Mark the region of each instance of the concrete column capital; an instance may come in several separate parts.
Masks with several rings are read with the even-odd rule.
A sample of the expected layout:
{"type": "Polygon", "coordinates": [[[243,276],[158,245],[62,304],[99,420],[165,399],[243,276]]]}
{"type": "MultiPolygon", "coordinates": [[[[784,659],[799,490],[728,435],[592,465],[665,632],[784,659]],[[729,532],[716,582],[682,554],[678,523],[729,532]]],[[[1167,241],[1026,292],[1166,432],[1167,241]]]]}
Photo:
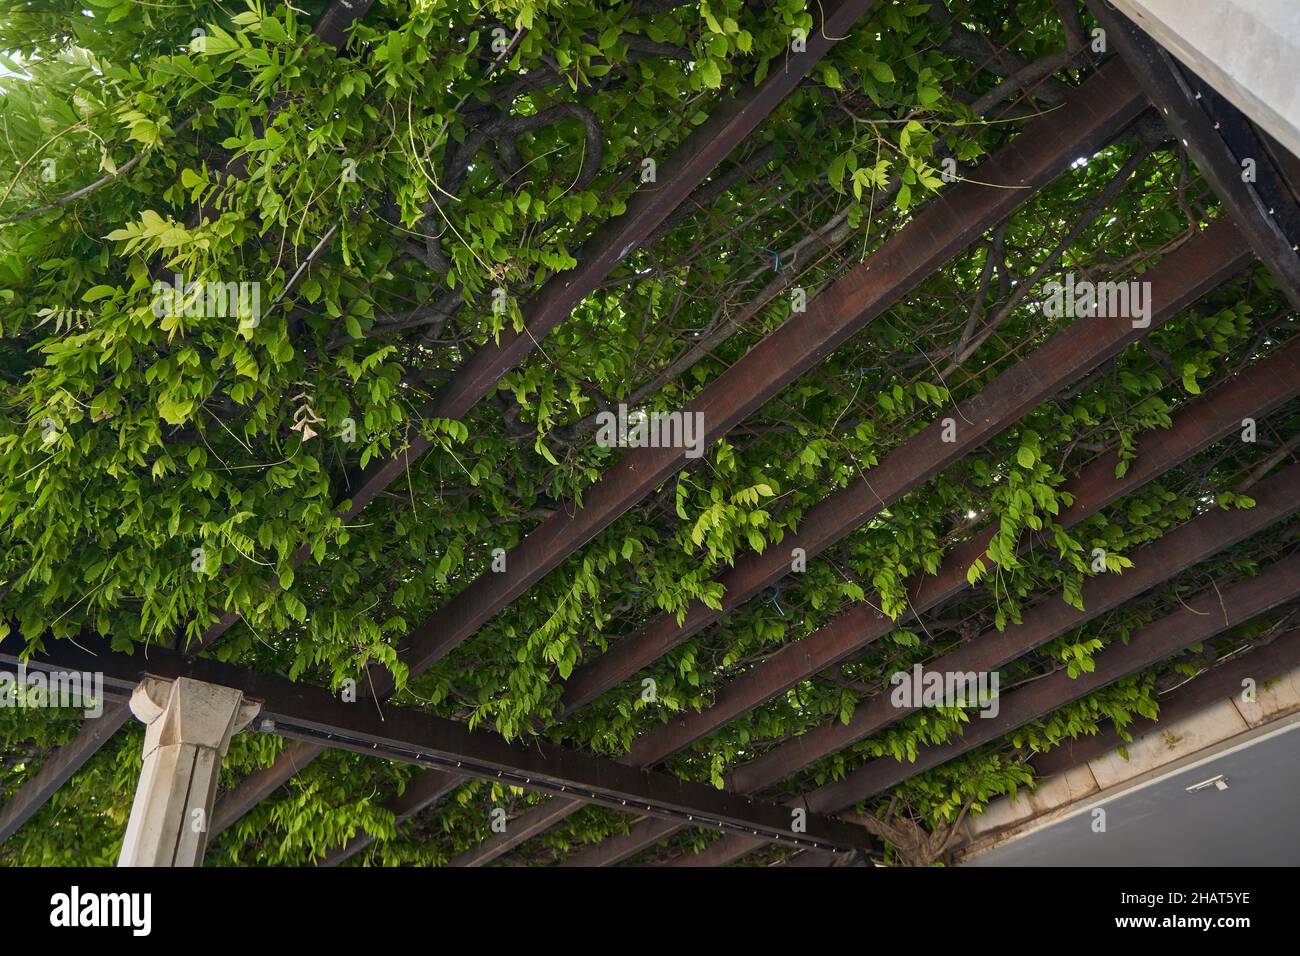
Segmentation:
{"type": "Polygon", "coordinates": [[[185,678],[170,680],[147,677],[134,690],[129,705],[134,715],[147,726],[144,757],[157,747],[184,743],[211,749],[224,756],[232,736],[247,726],[260,710],[260,704],[245,701],[240,690],[185,678]]]}

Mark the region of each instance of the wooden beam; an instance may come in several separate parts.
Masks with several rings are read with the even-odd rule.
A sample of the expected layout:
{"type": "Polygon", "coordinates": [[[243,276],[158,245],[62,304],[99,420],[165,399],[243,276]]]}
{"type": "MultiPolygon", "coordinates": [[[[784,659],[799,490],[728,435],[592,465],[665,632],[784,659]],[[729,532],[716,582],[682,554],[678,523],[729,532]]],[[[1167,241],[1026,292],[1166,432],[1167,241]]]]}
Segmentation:
{"type": "Polygon", "coordinates": [[[87,717],[76,737],[53,753],[36,772],[0,809],[0,842],[6,840],[34,815],[131,717],[129,708],[124,701],[105,704],[103,713],[96,717],[87,717]]]}
{"type": "MultiPolygon", "coordinates": [[[[1240,694],[1246,678],[1252,679],[1259,686],[1300,666],[1300,630],[1294,630],[1270,643],[1229,660],[1183,684],[1160,700],[1157,719],[1137,717],[1124,729],[1130,740],[1240,694]]],[[[1078,767],[1125,745],[1126,741],[1113,725],[1099,733],[1068,741],[1030,760],[1038,780],[1078,767]]]]}
{"type": "MultiPolygon", "coordinates": [[[[171,681],[182,677],[239,690],[247,700],[262,705],[253,726],[258,730],[323,746],[551,793],[576,793],[585,801],[724,830],[755,833],[788,844],[824,849],[853,850],[873,846],[872,837],[860,826],[817,814],[798,817],[788,808],[659,773],[642,771],[604,758],[544,742],[512,743],[494,732],[469,729],[457,722],[410,709],[370,701],[362,705],[341,701],[326,688],[290,682],[280,677],[156,647],[131,656],[111,650],[111,638],[57,642],[51,648],[32,654],[24,663],[29,671],[94,673],[101,676],[106,699],[124,700],[146,675],[171,681]]],[[[15,642],[12,650],[0,646],[0,663],[16,669],[24,662],[15,642]]]]}

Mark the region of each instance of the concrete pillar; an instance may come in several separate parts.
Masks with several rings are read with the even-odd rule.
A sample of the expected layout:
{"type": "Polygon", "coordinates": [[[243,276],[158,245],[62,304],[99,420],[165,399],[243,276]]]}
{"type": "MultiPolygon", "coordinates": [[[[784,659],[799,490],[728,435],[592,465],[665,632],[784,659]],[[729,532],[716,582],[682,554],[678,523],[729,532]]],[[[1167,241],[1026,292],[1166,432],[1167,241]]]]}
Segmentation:
{"type": "Polygon", "coordinates": [[[1112,0],[1113,5],[1290,151],[1300,156],[1300,83],[1295,82],[1300,56],[1300,4],[1293,0],[1112,0]]]}
{"type": "Polygon", "coordinates": [[[245,701],[240,690],[183,678],[172,681],[147,678],[134,689],[130,704],[132,712],[147,726],[142,769],[119,860],[118,866],[197,866],[202,862],[221,763],[233,735],[249,723],[261,707],[245,701]]]}

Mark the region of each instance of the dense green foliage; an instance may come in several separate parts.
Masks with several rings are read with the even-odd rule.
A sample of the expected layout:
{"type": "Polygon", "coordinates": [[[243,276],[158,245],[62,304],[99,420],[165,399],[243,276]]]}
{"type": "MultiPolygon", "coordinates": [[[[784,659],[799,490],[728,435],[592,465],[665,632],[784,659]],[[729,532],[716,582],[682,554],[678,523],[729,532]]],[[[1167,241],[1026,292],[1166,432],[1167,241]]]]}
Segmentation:
{"type": "MultiPolygon", "coordinates": [[[[376,660],[394,671],[401,701],[521,738],[535,733],[614,756],[672,713],[706,707],[722,683],[861,600],[896,618],[907,610],[904,583],[988,522],[1000,527],[965,596],[926,624],[910,621],[829,679],[809,680],[671,760],[674,772],[719,784],[726,769],[825,719],[843,719],[890,674],[987,628],[1003,628],[1037,600],[1078,601],[1094,547],[1107,550],[1107,573],[1123,572],[1129,552],[1207,507],[1250,507],[1249,497],[1224,494],[1265,456],[1249,447],[1209,452],[1068,532],[1055,527],[1065,481],[1097,453],[1165,425],[1178,405],[1290,336],[1291,321],[1262,271],[1223,290],[897,503],[787,581],[651,666],[658,700],[642,700],[640,678],[562,722],[555,717],[563,680],[652,615],[721,600],[715,577],[744,553],[780,546],[807,511],[1060,329],[1038,309],[1034,289],[1067,267],[1126,279],[1218,214],[1173,142],[1131,134],[1077,164],[1017,213],[597,537],[428,673],[409,676],[394,644],[550,514],[573,505],[619,454],[593,441],[590,416],[622,401],[649,410],[676,410],[792,314],[786,288],[796,274],[811,295],[874,249],[942,186],[942,159],[976,163],[1052,103],[1051,88],[994,121],[1000,80],[953,52],[954,25],[927,3],[882,2],[699,194],[461,421],[426,419],[419,411],[471,352],[521,320],[521,303],[574,260],[592,230],[623,211],[649,158],[658,163],[730,93],[783,66],[794,31],[814,29],[803,1],[604,4],[595,0],[379,0],[341,55],[309,37],[315,5],[24,1],[0,18],[0,637],[33,645],[98,631],[119,646],[193,641],[227,609],[243,618],[215,647],[219,658],[338,688],[376,660]],[[260,282],[260,315],[157,315],[154,282],[177,274],[209,283],[260,282]],[[435,447],[356,520],[336,517],[360,468],[402,451],[420,433],[435,447]],[[975,298],[1006,311],[987,339],[965,335],[975,298]],[[1041,547],[1018,555],[1017,543],[1040,530],[1041,547]]],[[[382,837],[367,859],[388,864],[445,862],[487,835],[487,809],[543,799],[476,782],[398,831],[381,805],[411,768],[330,752],[215,842],[214,863],[302,863],[364,828],[382,837]]],[[[1000,744],[910,781],[899,793],[927,827],[1030,782],[1026,754],[1153,710],[1156,674],[1114,686],[1000,744]]],[[[5,862],[105,862],[113,858],[140,759],[134,726],[106,748],[0,851],[5,862]]],[[[1052,0],[979,1],[966,22],[1031,63],[1068,43],[1052,0]]],[[[920,714],[813,768],[791,787],[819,783],[881,753],[905,758],[959,730],[966,713],[920,714]]],[[[0,786],[9,795],[77,725],[67,715],[0,712],[7,758],[0,786]]],[[[1024,680],[1059,662],[1077,671],[1153,613],[1145,604],[1055,641],[1013,674],[1024,680]]],[[[522,851],[535,861],[627,826],[625,818],[589,807],[522,851]]],[[[274,757],[282,742],[249,733],[235,739],[222,776],[227,787],[274,757]]],[[[1086,52],[1050,81],[1066,90],[1090,64],[1086,52]]],[[[1221,571],[1246,574],[1260,556],[1245,547],[1221,571]]]]}

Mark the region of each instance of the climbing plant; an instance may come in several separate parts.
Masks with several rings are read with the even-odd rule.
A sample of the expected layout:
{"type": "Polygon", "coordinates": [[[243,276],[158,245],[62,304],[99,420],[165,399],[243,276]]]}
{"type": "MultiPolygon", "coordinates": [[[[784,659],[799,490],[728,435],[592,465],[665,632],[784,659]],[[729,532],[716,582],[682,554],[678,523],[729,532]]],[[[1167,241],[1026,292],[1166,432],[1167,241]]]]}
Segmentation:
{"type": "MultiPolygon", "coordinates": [[[[844,719],[889,677],[978,630],[1005,628],[1039,600],[1078,601],[1090,574],[1123,572],[1133,550],[1208,507],[1250,507],[1232,483],[1258,463],[1251,448],[1221,460],[1207,454],[1069,531],[1056,524],[1070,500],[1061,485],[1095,454],[1117,448],[1123,472],[1142,433],[1167,426],[1180,405],[1288,338],[1292,323],[1267,275],[1257,270],[1181,316],[881,513],[789,579],[665,656],[627,685],[561,720],[562,682],[653,615],[722,604],[718,575],[745,555],[781,547],[809,511],[1069,323],[1044,314],[1044,284],[1069,269],[1130,278],[1220,214],[1173,141],[1147,123],[1086,158],[602,532],[438,665],[416,676],[398,658],[399,641],[549,516],[575,505],[622,452],[595,441],[595,416],[625,403],[648,413],[681,409],[775,327],[800,319],[788,286],[815,295],[909,222],[919,208],[1065,98],[1097,58],[1050,0],[972,3],[959,18],[938,2],[881,1],[704,185],[466,415],[451,421],[422,411],[472,353],[522,329],[529,302],[662,172],[674,150],[732,96],[784,68],[818,22],[804,1],[378,0],[338,51],[311,34],[323,4],[23,0],[0,11],[0,639],[33,649],[97,632],[123,651],[158,644],[189,648],[226,611],[241,619],[209,651],[220,659],[341,690],[378,663],[395,677],[398,702],[525,739],[536,735],[617,758],[648,728],[708,704],[727,681],[861,601],[898,622],[888,638],[833,679],[808,680],[669,761],[671,771],[717,785],[734,765],[825,720],[844,719]],[[997,529],[950,627],[909,619],[905,583],[986,525],[997,529]],[[362,469],[406,451],[420,437],[432,448],[355,518],[339,517],[362,469]],[[979,43],[1044,74],[1030,92],[990,68],[979,43]]],[[[398,828],[383,801],[410,781],[411,767],[329,752],[218,838],[209,853],[219,863],[306,863],[363,829],[379,837],[361,862],[442,864],[488,835],[486,807],[522,808],[543,798],[506,787],[469,782],[432,811],[398,828]]],[[[1154,709],[1154,675],[1143,675],[899,789],[915,825],[936,830],[1033,780],[1024,755],[1154,709]]],[[[141,741],[132,724],[0,850],[4,862],[111,862],[129,806],[141,741]]],[[[0,710],[0,792],[12,795],[77,728],[75,714],[0,710]]],[[[964,713],[914,718],[806,771],[815,784],[882,754],[905,759],[960,730],[964,713]]],[[[544,860],[627,827],[622,816],[589,807],[520,852],[544,860]]],[[[1053,641],[1019,677],[1056,664],[1084,671],[1118,626],[1114,621],[1053,641]]],[[[275,758],[285,744],[269,734],[237,736],[221,773],[226,789],[275,758]]]]}

